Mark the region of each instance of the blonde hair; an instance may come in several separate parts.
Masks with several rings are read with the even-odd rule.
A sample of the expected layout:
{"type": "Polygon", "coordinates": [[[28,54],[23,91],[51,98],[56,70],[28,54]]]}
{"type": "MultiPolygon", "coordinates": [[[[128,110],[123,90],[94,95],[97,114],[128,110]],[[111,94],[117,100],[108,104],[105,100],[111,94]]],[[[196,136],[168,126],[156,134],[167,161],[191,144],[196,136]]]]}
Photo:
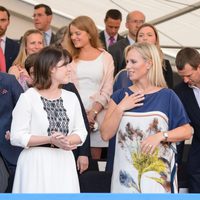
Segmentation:
{"type": "Polygon", "coordinates": [[[80,49],[79,48],[75,48],[73,43],[71,40],[70,28],[71,26],[72,25],[79,29],[88,33],[90,37],[90,42],[92,47],[97,48],[101,48],[102,46],[99,37],[98,30],[94,22],[90,17],[86,16],[80,16],[71,21],[71,22],[68,27],[69,27],[69,30],[67,36],[67,49],[71,54],[74,59],[78,58],[80,53],[80,49]]]}
{"type": "Polygon", "coordinates": [[[135,49],[142,57],[145,61],[150,61],[152,64],[148,72],[147,78],[151,85],[158,87],[163,87],[167,88],[167,85],[163,75],[161,59],[160,58],[159,52],[156,46],[157,45],[146,43],[135,43],[135,44],[128,46],[125,50],[125,57],[127,57],[128,52],[129,52],[133,49],[135,49]]]}
{"type": "Polygon", "coordinates": [[[26,51],[27,43],[27,39],[29,35],[34,34],[41,34],[43,38],[43,45],[44,43],[44,37],[42,32],[38,30],[34,29],[29,29],[31,30],[26,31],[23,36],[21,40],[21,42],[19,52],[16,58],[13,63],[13,65],[18,65],[23,68],[24,68],[24,64],[27,57],[28,56],[26,51]]]}

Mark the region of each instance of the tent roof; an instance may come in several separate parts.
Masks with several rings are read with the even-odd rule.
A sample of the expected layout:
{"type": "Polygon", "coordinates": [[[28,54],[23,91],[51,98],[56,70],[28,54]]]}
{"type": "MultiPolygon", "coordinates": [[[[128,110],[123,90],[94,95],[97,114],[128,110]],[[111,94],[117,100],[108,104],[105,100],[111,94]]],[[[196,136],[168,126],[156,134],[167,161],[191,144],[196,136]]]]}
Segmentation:
{"type": "Polygon", "coordinates": [[[164,53],[175,58],[178,49],[184,46],[191,46],[200,49],[200,1],[194,0],[184,0],[184,4],[182,0],[115,0],[99,0],[101,1],[87,0],[46,0],[0,0],[1,4],[2,5],[8,8],[13,16],[13,21],[17,22],[10,25],[8,32],[13,37],[18,38],[28,29],[33,27],[32,21],[33,5],[40,3],[44,3],[50,6],[54,13],[52,25],[55,30],[69,23],[74,18],[80,15],[89,15],[94,21],[99,29],[104,29],[104,17],[107,10],[113,8],[119,9],[122,13],[123,19],[120,30],[121,34],[126,32],[125,23],[125,19],[128,12],[135,10],[141,10],[146,16],[146,22],[154,23],[159,33],[160,39],[160,43],[163,48],[164,53]],[[21,27],[14,27],[17,25],[21,27]]]}

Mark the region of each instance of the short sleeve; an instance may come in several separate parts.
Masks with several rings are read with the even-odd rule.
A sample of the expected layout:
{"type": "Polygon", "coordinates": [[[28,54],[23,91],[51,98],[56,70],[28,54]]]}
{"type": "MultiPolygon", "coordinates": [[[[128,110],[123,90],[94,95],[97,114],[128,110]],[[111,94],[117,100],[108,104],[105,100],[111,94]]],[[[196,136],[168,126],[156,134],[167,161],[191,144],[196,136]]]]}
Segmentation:
{"type": "Polygon", "coordinates": [[[170,102],[169,111],[169,128],[170,130],[183,125],[189,123],[190,123],[190,121],[186,112],[182,103],[178,97],[175,93],[174,91],[170,90],[171,92],[170,102]]]}
{"type": "Polygon", "coordinates": [[[113,99],[113,101],[117,104],[119,104],[124,97],[125,96],[125,92],[130,93],[130,92],[127,88],[123,88],[118,90],[112,94],[111,99],[113,99]]]}

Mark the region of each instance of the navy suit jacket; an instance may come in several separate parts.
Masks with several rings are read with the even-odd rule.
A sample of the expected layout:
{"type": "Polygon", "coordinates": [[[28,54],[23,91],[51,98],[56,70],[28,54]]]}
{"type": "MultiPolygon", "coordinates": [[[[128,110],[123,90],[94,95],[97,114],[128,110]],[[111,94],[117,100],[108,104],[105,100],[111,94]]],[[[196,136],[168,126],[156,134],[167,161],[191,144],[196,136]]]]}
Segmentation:
{"type": "Polygon", "coordinates": [[[174,90],[181,100],[189,117],[191,121],[191,125],[194,129],[194,133],[192,142],[189,153],[187,165],[188,165],[189,183],[189,191],[193,193],[197,193],[196,192],[200,193],[200,109],[198,105],[197,101],[192,88],[188,87],[188,85],[187,84],[183,82],[176,86],[174,90]]]}
{"type": "Polygon", "coordinates": [[[5,48],[5,53],[6,67],[7,73],[8,71],[8,70],[13,64],[13,62],[17,56],[19,51],[19,47],[20,45],[19,41],[15,40],[13,40],[9,38],[6,37],[5,48]]]}
{"type": "Polygon", "coordinates": [[[10,130],[12,117],[12,112],[17,102],[20,95],[23,91],[22,87],[20,85],[14,76],[6,73],[1,73],[0,71],[0,152],[4,159],[9,169],[11,165],[12,166],[16,166],[17,160],[22,148],[16,147],[11,145],[10,142],[5,139],[5,135],[6,131],[10,130]]]}
{"type": "MultiPolygon", "coordinates": [[[[99,37],[103,45],[103,47],[106,51],[107,50],[106,41],[104,31],[102,31],[99,33],[99,37]]],[[[117,41],[124,39],[124,37],[122,37],[122,36],[118,34],[117,39],[117,41]]]]}
{"type": "Polygon", "coordinates": [[[114,76],[122,69],[124,69],[126,65],[124,51],[127,46],[131,44],[130,43],[128,39],[129,38],[125,38],[117,42],[111,46],[110,46],[108,50],[111,55],[112,55],[114,62],[115,69],[114,72],[114,76]]]}

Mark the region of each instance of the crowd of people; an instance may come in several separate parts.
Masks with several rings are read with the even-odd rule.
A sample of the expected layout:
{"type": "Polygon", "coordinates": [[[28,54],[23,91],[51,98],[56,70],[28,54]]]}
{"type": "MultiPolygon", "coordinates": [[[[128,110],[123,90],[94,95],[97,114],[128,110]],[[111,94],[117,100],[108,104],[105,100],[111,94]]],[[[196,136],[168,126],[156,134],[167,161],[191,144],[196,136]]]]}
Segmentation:
{"type": "Polygon", "coordinates": [[[127,36],[123,37],[118,33],[122,20],[122,13],[116,9],[109,9],[104,18],[105,30],[99,32],[95,23],[90,16],[79,16],[75,18],[66,26],[62,27],[54,34],[51,28],[53,13],[50,7],[44,4],[39,4],[34,7],[33,16],[34,29],[27,30],[19,41],[11,39],[6,36],[6,31],[10,21],[10,12],[4,7],[0,5],[0,169],[2,176],[0,180],[0,192],[27,193],[81,193],[79,180],[80,176],[92,168],[91,163],[102,158],[103,150],[107,149],[106,162],[107,160],[106,171],[112,174],[110,190],[113,193],[178,193],[177,174],[177,162],[181,159],[185,141],[193,137],[191,148],[188,158],[188,167],[189,193],[200,193],[199,169],[198,154],[200,150],[200,117],[200,53],[193,48],[187,47],[180,50],[176,58],[176,65],[179,75],[183,78],[183,82],[177,85],[173,81],[173,72],[169,60],[165,59],[160,46],[158,30],[151,24],[145,23],[146,19],[145,14],[137,10],[128,13],[125,26],[128,30],[127,36]]]}

